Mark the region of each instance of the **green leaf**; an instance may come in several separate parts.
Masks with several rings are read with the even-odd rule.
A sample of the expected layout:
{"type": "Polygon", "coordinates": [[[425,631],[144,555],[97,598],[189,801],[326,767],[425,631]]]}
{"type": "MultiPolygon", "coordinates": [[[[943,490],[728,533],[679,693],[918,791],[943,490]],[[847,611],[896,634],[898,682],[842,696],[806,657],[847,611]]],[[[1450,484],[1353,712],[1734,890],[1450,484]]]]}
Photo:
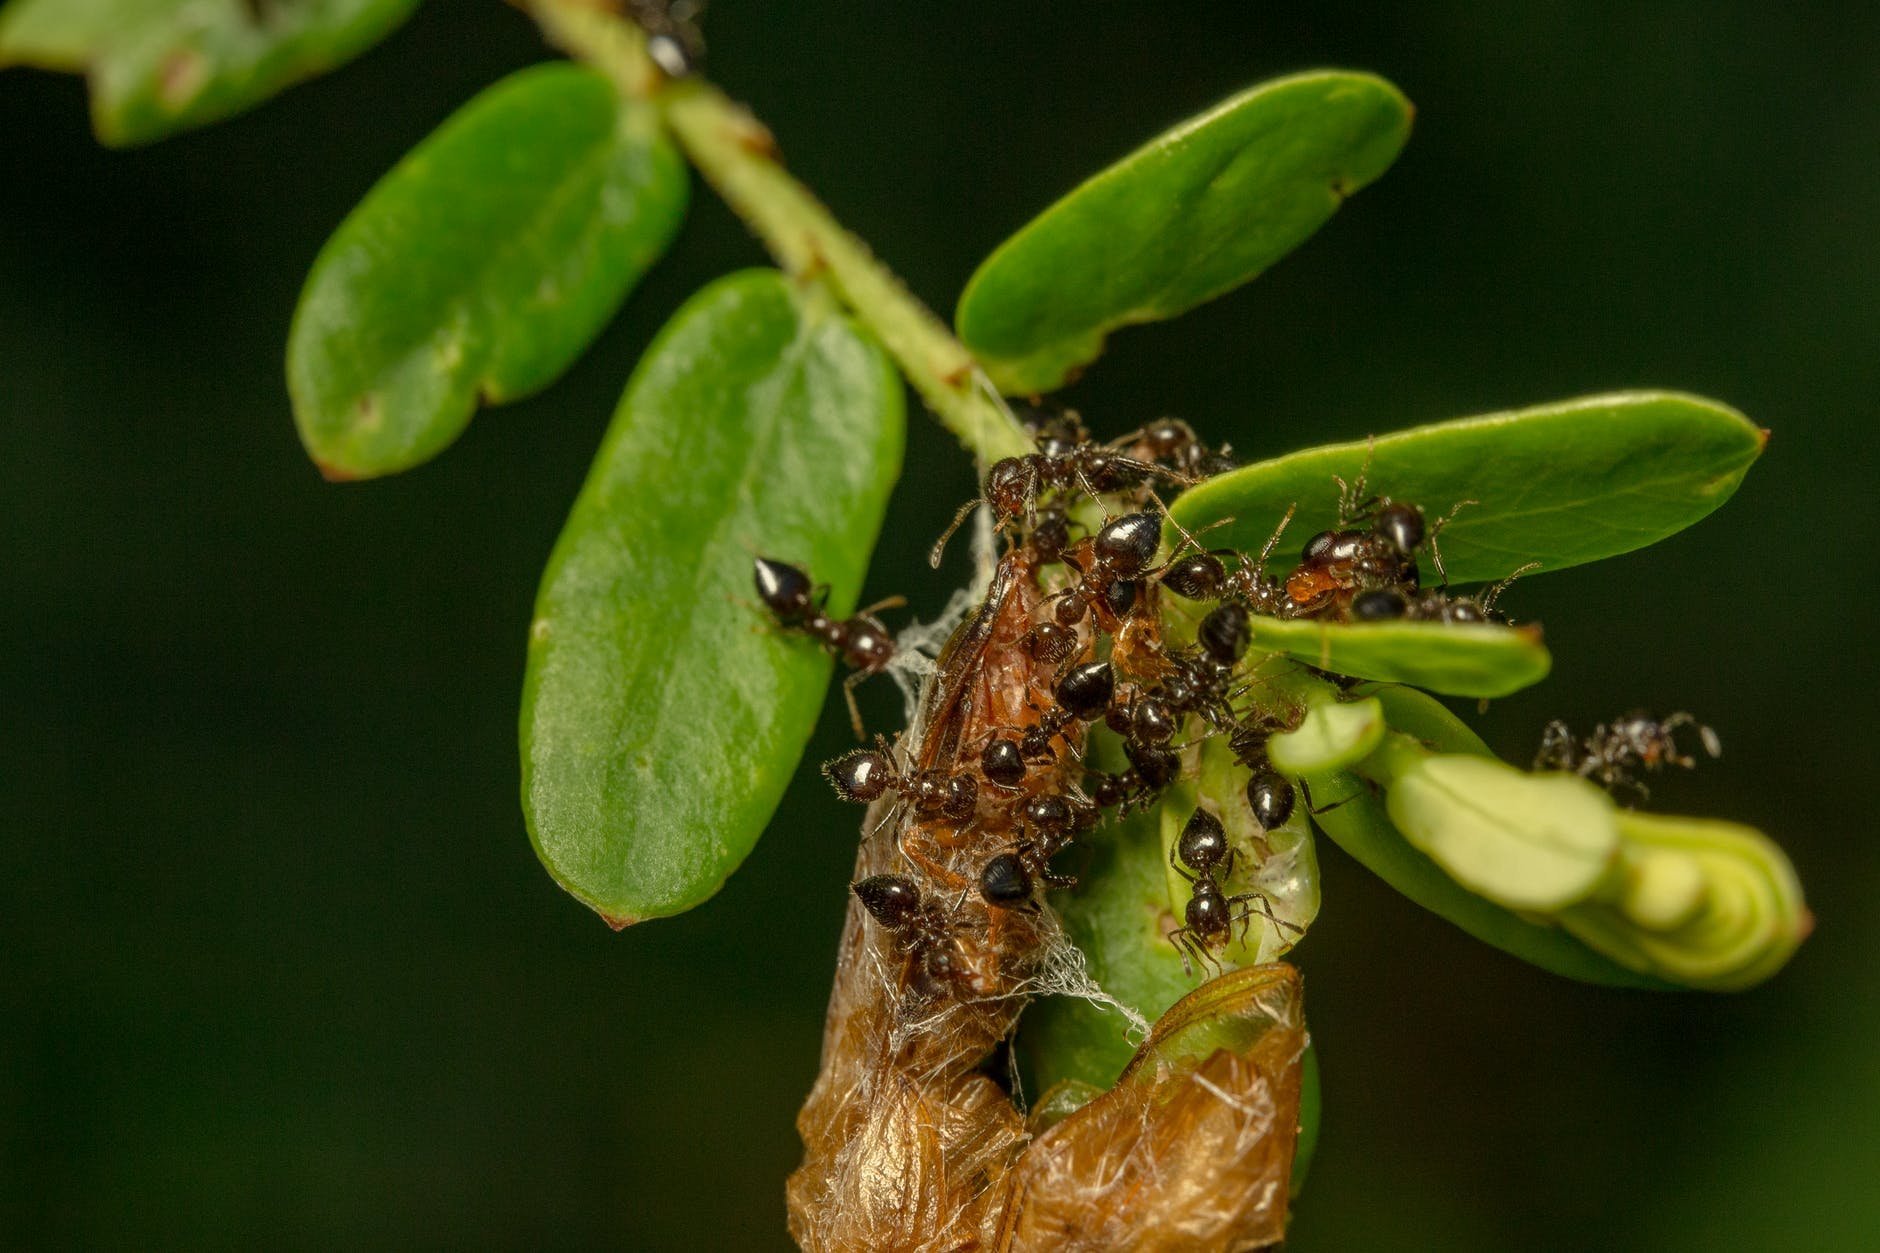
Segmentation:
{"type": "Polygon", "coordinates": [[[436,454],[462,432],[480,400],[497,405],[546,387],[580,355],[670,241],[683,216],[687,193],[686,166],[647,105],[622,101],[605,78],[584,68],[557,62],[520,71],[479,94],[379,181],[323,248],[303,290],[290,335],[287,376],[302,440],[324,474],[342,480],[406,470],[436,454]]]}
{"type": "Polygon", "coordinates": [[[1003,392],[1026,395],[1058,388],[1100,353],[1107,333],[1121,326],[1171,318],[1255,277],[1315,232],[1350,194],[1378,177],[1394,160],[1407,138],[1412,107],[1392,85],[1371,75],[1323,70],[1279,79],[1255,87],[1174,128],[1070,192],[999,247],[970,279],[955,315],[959,334],[1003,392]]]}
{"type": "Polygon", "coordinates": [[[1338,523],[1336,475],[1353,482],[1363,473],[1366,490],[1417,504],[1435,521],[1470,500],[1440,532],[1440,553],[1451,581],[1469,583],[1503,579],[1531,561],[1553,571],[1631,551],[1666,538],[1709,514],[1731,497],[1768,436],[1734,409],[1701,398],[1670,392],[1639,391],[1607,394],[1424,426],[1364,441],[1308,449],[1217,476],[1182,494],[1170,508],[1174,518],[1192,531],[1229,517],[1234,521],[1211,534],[1210,542],[1258,552],[1288,508],[1298,506],[1288,532],[1301,540],[1338,523]]]}
{"type": "Polygon", "coordinates": [[[677,312],[637,367],[544,574],[531,631],[521,714],[522,798],[531,838],[555,880],[617,926],[683,911],[709,898],[749,852],[777,806],[816,721],[833,663],[811,639],[771,627],[751,588],[754,552],[789,561],[830,584],[830,612],[851,612],[900,462],[903,438],[902,385],[885,357],[823,299],[799,291],[773,271],[750,271],[719,280],[677,312]]]}
{"type": "Polygon", "coordinates": [[[1345,851],[1409,899],[1444,918],[1476,938],[1550,972],[1589,983],[1662,989],[1671,985],[1633,971],[1596,952],[1558,927],[1528,920],[1467,890],[1403,838],[1392,824],[1377,793],[1357,776],[1344,772],[1331,772],[1310,778],[1313,797],[1322,810],[1312,820],[1345,851]]]}
{"type": "Polygon", "coordinates": [[[1254,619],[1254,646],[1288,654],[1326,671],[1356,678],[1411,684],[1447,695],[1487,698],[1504,696],[1540,681],[1551,669],[1551,657],[1536,626],[1408,621],[1349,623],[1258,617],[1254,619]]]}
{"type": "Polygon", "coordinates": [[[287,87],[343,64],[385,37],[414,10],[419,0],[14,0],[0,15],[0,65],[19,64],[88,74],[94,130],[101,142],[114,146],[137,145],[221,119],[254,106],[287,87]]]}

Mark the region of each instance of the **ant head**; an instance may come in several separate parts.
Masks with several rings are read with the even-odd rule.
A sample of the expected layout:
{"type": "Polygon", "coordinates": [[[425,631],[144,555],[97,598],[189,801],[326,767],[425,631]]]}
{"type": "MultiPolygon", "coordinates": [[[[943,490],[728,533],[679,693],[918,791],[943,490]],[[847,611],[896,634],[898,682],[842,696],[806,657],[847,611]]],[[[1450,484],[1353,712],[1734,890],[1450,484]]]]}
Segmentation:
{"type": "Polygon", "coordinates": [[[1023,646],[1030,658],[1047,665],[1057,665],[1069,659],[1076,650],[1079,642],[1075,630],[1054,622],[1044,622],[1032,626],[1023,638],[1023,646]]]}
{"type": "Polygon", "coordinates": [[[1165,417],[1145,426],[1140,437],[1150,456],[1160,459],[1171,459],[1195,445],[1197,438],[1195,431],[1183,420],[1172,417],[1165,417]]]}
{"type": "Polygon", "coordinates": [[[900,876],[883,874],[870,877],[854,884],[852,890],[867,912],[881,925],[891,930],[899,929],[908,923],[920,906],[920,892],[912,881],[900,876]]]}
{"type": "Polygon", "coordinates": [[[1228,850],[1228,839],[1223,826],[1217,817],[1205,809],[1197,808],[1184,827],[1177,842],[1177,854],[1183,864],[1198,874],[1206,874],[1225,860],[1228,850]]]}
{"type": "Polygon", "coordinates": [[[1020,457],[1008,457],[995,462],[988,474],[985,485],[985,498],[1000,519],[1016,518],[1024,514],[1034,501],[1037,487],[1037,470],[1029,459],[1020,457]]]}
{"type": "Polygon", "coordinates": [[[1181,760],[1179,754],[1162,746],[1143,744],[1130,738],[1124,742],[1125,755],[1143,783],[1149,787],[1158,790],[1171,784],[1181,774],[1181,760]]]}
{"type": "Polygon", "coordinates": [[[1143,697],[1135,702],[1131,708],[1127,734],[1132,738],[1146,744],[1161,744],[1172,738],[1176,729],[1177,720],[1170,708],[1161,700],[1154,697],[1143,697]]]}
{"type": "Polygon", "coordinates": [[[1032,878],[1021,857],[1015,852],[1005,852],[990,858],[982,869],[979,880],[979,894],[988,904],[1010,908],[1028,901],[1032,895],[1032,878]]]}
{"type": "Polygon", "coordinates": [[[1110,570],[1123,577],[1134,576],[1148,566],[1160,544],[1162,527],[1160,517],[1153,513],[1141,512],[1121,516],[1105,524],[1096,536],[1095,547],[1099,558],[1110,570]]]}
{"type": "Polygon", "coordinates": [[[888,755],[878,749],[857,749],[823,765],[823,772],[840,798],[851,803],[868,803],[880,797],[886,791],[893,779],[895,772],[888,755]]]}
{"type": "Polygon", "coordinates": [[[812,605],[812,584],[807,574],[797,567],[761,556],[754,559],[754,582],[760,599],[784,624],[800,621],[812,605]]]}

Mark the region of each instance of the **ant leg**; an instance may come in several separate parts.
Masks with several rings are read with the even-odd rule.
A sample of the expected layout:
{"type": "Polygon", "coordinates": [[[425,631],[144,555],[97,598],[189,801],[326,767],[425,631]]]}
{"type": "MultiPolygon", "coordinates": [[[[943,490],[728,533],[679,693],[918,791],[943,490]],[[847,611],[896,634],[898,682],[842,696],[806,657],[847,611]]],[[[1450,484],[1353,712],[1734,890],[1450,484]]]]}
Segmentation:
{"type": "Polygon", "coordinates": [[[872,670],[858,670],[848,675],[843,684],[843,694],[849,710],[852,726],[858,741],[866,741],[865,728],[854,692],[856,685],[877,672],[872,670]]]}
{"type": "Polygon", "coordinates": [[[1298,507],[1297,502],[1292,502],[1288,507],[1272,534],[1261,549],[1256,566],[1258,572],[1263,573],[1266,564],[1273,552],[1277,548],[1284,533],[1294,516],[1298,507]]]}
{"type": "Polygon", "coordinates": [[[1308,814],[1315,817],[1332,811],[1345,805],[1358,798],[1363,792],[1362,784],[1350,794],[1340,800],[1321,806],[1316,805],[1312,798],[1310,787],[1306,779],[1302,777],[1298,781],[1306,803],[1308,814]]]}
{"type": "Polygon", "coordinates": [[[1171,869],[1191,885],[1197,881],[1198,876],[1185,869],[1177,860],[1178,843],[1171,843],[1168,854],[1168,861],[1171,869]]]}
{"type": "Polygon", "coordinates": [[[879,611],[902,608],[908,604],[906,596],[897,594],[885,598],[857,611],[855,617],[869,617],[879,611]]]}

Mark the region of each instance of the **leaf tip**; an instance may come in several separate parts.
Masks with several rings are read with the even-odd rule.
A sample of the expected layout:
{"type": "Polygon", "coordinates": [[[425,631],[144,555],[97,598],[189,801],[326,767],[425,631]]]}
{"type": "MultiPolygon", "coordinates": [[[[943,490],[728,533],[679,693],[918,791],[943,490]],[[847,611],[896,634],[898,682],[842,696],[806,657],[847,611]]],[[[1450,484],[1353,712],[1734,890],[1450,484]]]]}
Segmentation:
{"type": "Polygon", "coordinates": [[[643,918],[627,915],[615,915],[596,909],[597,913],[603,922],[613,931],[617,933],[644,920],[643,918]]]}
{"type": "Polygon", "coordinates": [[[367,476],[351,468],[314,456],[313,462],[321,477],[329,483],[340,483],[358,481],[367,476]]]}

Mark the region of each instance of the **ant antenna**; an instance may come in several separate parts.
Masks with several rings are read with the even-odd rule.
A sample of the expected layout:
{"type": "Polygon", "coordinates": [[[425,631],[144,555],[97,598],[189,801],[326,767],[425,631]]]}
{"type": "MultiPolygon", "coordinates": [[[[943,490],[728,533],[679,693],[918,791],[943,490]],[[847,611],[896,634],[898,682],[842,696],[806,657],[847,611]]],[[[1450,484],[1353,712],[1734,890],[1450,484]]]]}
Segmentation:
{"type": "Polygon", "coordinates": [[[1364,493],[1370,467],[1374,458],[1376,437],[1370,434],[1367,438],[1367,450],[1365,458],[1353,483],[1348,485],[1341,476],[1333,475],[1333,481],[1339,486],[1339,526],[1343,527],[1358,519],[1363,512],[1362,505],[1369,504],[1374,498],[1365,498],[1364,493]]]}
{"type": "Polygon", "coordinates": [[[1296,501],[1291,503],[1274,531],[1260,551],[1256,569],[1257,573],[1264,574],[1266,563],[1278,545],[1282,536],[1296,513],[1298,505],[1296,501]]]}
{"type": "Polygon", "coordinates": [[[1528,573],[1541,568],[1542,562],[1532,561],[1521,566],[1493,585],[1483,596],[1480,602],[1485,613],[1490,612],[1501,595],[1512,582],[1528,573]]]}
{"type": "Polygon", "coordinates": [[[930,551],[929,558],[930,568],[936,569],[940,567],[946,545],[959,528],[978,506],[987,502],[977,496],[962,505],[930,551]]]}
{"type": "MultiPolygon", "coordinates": [[[[1449,512],[1431,526],[1428,535],[1428,542],[1433,562],[1439,574],[1441,590],[1447,591],[1449,581],[1440,553],[1438,540],[1441,532],[1463,508],[1480,504],[1475,499],[1466,499],[1456,503],[1449,512]]],[[[1509,578],[1516,577],[1521,571],[1517,572],[1509,578]]],[[[1524,570],[1532,567],[1521,567],[1524,570]]]]}

